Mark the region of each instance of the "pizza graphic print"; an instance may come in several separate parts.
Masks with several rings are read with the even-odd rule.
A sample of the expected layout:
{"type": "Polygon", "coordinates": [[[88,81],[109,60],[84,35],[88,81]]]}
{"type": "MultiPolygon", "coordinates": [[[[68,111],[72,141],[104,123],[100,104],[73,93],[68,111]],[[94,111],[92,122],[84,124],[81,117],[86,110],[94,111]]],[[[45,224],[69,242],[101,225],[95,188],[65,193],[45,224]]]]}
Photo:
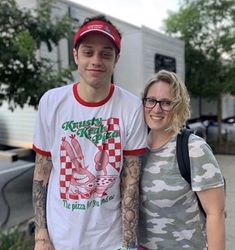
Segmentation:
{"type": "Polygon", "coordinates": [[[60,148],[60,160],[61,164],[60,173],[60,195],[61,199],[68,199],[73,200],[84,199],[88,199],[92,197],[102,197],[106,195],[106,191],[112,186],[117,178],[120,171],[121,153],[121,145],[119,121],[119,118],[110,118],[106,120],[99,118],[93,118],[92,120],[80,122],[68,122],[63,124],[62,129],[71,131],[67,137],[62,137],[60,148]],[[86,166],[84,155],[85,148],[82,148],[79,142],[80,138],[87,140],[90,144],[95,146],[95,152],[93,161],[88,161],[94,165],[92,166],[86,166]]]}

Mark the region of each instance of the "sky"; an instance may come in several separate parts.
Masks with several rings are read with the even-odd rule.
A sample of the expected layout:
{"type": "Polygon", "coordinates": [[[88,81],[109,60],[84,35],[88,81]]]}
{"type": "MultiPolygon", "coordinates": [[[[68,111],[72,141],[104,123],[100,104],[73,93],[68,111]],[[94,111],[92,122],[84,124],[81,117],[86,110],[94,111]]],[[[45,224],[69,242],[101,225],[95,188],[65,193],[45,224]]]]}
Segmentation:
{"type": "Polygon", "coordinates": [[[71,1],[85,6],[91,8],[119,19],[135,25],[139,26],[143,25],[155,30],[163,32],[163,25],[162,21],[168,16],[168,12],[172,11],[176,12],[179,7],[179,0],[69,0],[71,1]]]}

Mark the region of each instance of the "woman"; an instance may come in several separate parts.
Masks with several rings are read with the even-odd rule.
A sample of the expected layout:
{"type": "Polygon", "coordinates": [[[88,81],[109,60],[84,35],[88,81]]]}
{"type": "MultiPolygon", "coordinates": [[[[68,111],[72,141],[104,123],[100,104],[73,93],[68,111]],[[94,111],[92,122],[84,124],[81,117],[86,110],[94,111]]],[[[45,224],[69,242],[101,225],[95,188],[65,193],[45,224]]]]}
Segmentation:
{"type": "Polygon", "coordinates": [[[189,106],[189,96],[186,87],[173,72],[162,70],[153,76],[146,85],[143,95],[143,103],[146,122],[150,130],[148,138],[148,152],[145,156],[141,179],[141,193],[139,238],[140,244],[144,249],[152,250],[159,249],[180,250],[184,249],[197,250],[225,250],[224,194],[224,185],[223,178],[216,160],[208,144],[201,138],[191,133],[189,139],[189,152],[191,168],[191,187],[181,175],[179,169],[176,157],[176,137],[190,115],[189,106]],[[199,209],[196,194],[197,194],[206,213],[206,219],[199,209]]]}

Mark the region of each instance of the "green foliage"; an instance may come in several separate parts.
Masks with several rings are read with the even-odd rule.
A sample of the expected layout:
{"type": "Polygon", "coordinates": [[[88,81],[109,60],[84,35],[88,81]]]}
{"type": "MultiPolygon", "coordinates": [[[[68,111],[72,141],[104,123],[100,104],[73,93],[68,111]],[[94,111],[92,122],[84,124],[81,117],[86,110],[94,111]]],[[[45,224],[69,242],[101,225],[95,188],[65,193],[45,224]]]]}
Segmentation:
{"type": "Polygon", "coordinates": [[[9,108],[13,110],[18,106],[22,107],[26,104],[36,107],[41,96],[45,91],[51,88],[63,85],[72,77],[71,69],[57,69],[57,63],[45,58],[39,56],[39,50],[42,45],[47,45],[48,53],[52,51],[53,46],[57,45],[61,39],[71,37],[72,33],[72,22],[66,15],[56,20],[52,18],[53,0],[43,0],[39,1],[40,4],[37,10],[20,9],[14,0],[1,0],[0,3],[0,105],[5,100],[9,103],[9,108]]]}
{"type": "Polygon", "coordinates": [[[217,109],[219,120],[221,120],[222,108],[221,100],[222,94],[228,93],[235,94],[235,0],[182,0],[179,12],[171,14],[165,21],[166,32],[171,35],[179,38],[185,41],[186,73],[186,84],[192,96],[205,98],[209,100],[217,100],[218,105],[217,109]]]}
{"type": "Polygon", "coordinates": [[[33,245],[34,245],[32,238],[25,234],[27,233],[25,232],[20,231],[18,227],[16,227],[9,230],[5,232],[0,231],[0,250],[28,250],[33,249],[33,245]]]}
{"type": "Polygon", "coordinates": [[[233,77],[235,68],[235,1],[231,0],[210,0],[206,1],[202,0],[184,0],[178,13],[172,13],[168,19],[165,22],[167,33],[176,36],[185,41],[186,55],[186,83],[192,95],[205,97],[209,99],[218,99],[222,93],[235,93],[235,84],[231,84],[231,80],[234,82],[235,78],[233,77]],[[234,79],[230,79],[231,75],[234,79]]]}

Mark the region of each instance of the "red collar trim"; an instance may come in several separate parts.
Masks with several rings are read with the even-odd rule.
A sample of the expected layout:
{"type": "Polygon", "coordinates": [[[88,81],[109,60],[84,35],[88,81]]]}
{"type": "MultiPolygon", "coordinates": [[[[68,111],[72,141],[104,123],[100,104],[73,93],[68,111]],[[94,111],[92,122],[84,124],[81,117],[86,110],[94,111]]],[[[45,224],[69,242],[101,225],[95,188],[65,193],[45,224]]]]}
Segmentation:
{"type": "Polygon", "coordinates": [[[78,93],[77,88],[79,83],[75,83],[73,86],[73,93],[76,100],[81,104],[88,107],[96,107],[101,106],[108,102],[111,97],[113,93],[115,88],[114,84],[111,84],[110,89],[108,96],[104,99],[98,102],[87,102],[80,97],[78,93]]]}

